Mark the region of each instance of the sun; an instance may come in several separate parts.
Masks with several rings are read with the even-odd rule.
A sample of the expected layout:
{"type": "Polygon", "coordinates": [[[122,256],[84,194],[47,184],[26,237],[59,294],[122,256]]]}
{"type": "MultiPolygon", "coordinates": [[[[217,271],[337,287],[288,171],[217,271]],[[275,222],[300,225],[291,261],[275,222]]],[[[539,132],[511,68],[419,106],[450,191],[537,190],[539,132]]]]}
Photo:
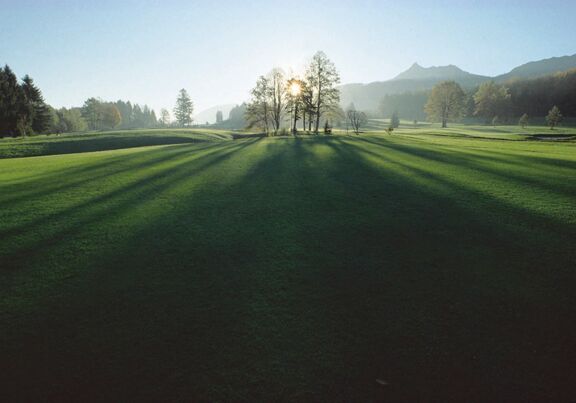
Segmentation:
{"type": "Polygon", "coordinates": [[[289,87],[289,91],[292,96],[294,97],[298,96],[301,92],[301,87],[299,83],[295,82],[293,82],[289,87]]]}

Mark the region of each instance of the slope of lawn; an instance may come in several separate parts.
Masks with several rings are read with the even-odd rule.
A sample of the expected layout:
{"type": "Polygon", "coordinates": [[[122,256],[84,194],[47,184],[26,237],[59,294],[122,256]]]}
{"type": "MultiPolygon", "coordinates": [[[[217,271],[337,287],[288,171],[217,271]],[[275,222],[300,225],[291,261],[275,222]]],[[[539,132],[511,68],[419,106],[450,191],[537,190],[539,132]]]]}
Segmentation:
{"type": "Polygon", "coordinates": [[[23,138],[8,138],[0,139],[0,158],[26,157],[32,156],[62,154],[88,152],[158,145],[207,142],[221,141],[231,139],[231,135],[223,131],[204,129],[144,129],[142,130],[131,130],[100,132],[95,132],[55,135],[45,135],[23,138]]]}
{"type": "Polygon", "coordinates": [[[103,152],[2,160],[0,166],[0,345],[1,401],[468,401],[571,401],[576,399],[576,292],[576,144],[472,139],[443,136],[373,135],[246,140],[136,148],[103,152]]]}

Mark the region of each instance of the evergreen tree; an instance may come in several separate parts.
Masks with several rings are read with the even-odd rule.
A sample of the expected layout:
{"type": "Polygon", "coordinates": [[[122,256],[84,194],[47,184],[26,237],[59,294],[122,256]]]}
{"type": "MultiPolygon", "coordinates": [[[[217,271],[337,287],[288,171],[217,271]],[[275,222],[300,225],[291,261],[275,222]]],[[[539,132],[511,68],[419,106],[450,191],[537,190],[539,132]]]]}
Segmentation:
{"type": "Polygon", "coordinates": [[[24,95],[21,86],[19,86],[17,77],[7,65],[2,69],[0,67],[0,136],[8,135],[11,136],[18,136],[18,127],[22,127],[22,112],[26,112],[24,95]]]}
{"type": "Polygon", "coordinates": [[[22,88],[25,98],[27,115],[25,119],[29,125],[29,132],[36,133],[44,133],[50,130],[52,120],[52,116],[49,107],[45,103],[40,90],[35,85],[32,79],[27,74],[23,79],[22,88]]]}
{"type": "Polygon", "coordinates": [[[193,102],[191,100],[186,90],[185,89],[181,89],[178,96],[174,110],[174,114],[176,121],[180,127],[188,126],[192,124],[193,102]]]}

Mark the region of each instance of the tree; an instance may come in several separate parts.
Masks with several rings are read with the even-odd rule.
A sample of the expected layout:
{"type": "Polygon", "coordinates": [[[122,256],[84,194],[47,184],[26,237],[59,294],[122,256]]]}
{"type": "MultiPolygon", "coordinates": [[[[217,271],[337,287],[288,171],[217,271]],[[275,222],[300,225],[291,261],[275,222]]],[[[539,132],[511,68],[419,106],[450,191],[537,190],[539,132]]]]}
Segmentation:
{"type": "Polygon", "coordinates": [[[394,128],[398,128],[400,123],[399,116],[398,118],[398,113],[395,111],[392,115],[390,121],[390,125],[394,128]]]}
{"type": "Polygon", "coordinates": [[[511,97],[508,88],[497,84],[492,81],[489,81],[481,84],[478,90],[473,97],[475,106],[474,115],[479,116],[484,118],[486,122],[490,122],[496,115],[506,115],[509,109],[511,97]]]}
{"type": "Polygon", "coordinates": [[[33,133],[44,133],[50,130],[52,117],[49,107],[45,103],[41,92],[28,75],[24,75],[22,86],[28,114],[27,118],[30,131],[33,133]]]}
{"type": "Polygon", "coordinates": [[[529,117],[525,112],[520,118],[518,124],[524,129],[528,125],[529,121],[529,117]]]}
{"type": "Polygon", "coordinates": [[[216,113],[216,123],[219,124],[223,122],[223,115],[222,111],[218,110],[216,113]]]}
{"type": "Polygon", "coordinates": [[[432,121],[440,121],[443,128],[447,127],[448,121],[457,119],[461,117],[465,106],[465,94],[461,87],[454,81],[444,81],[434,86],[425,107],[428,118],[432,121]]]}
{"type": "Polygon", "coordinates": [[[496,127],[499,122],[499,118],[498,115],[495,115],[492,120],[492,126],[495,127],[496,127]]]}
{"type": "Polygon", "coordinates": [[[160,110],[160,122],[161,126],[166,127],[170,125],[170,115],[168,110],[163,108],[163,109],[160,110]]]}
{"type": "Polygon", "coordinates": [[[305,85],[303,81],[297,78],[292,78],[287,81],[286,85],[287,91],[287,107],[290,111],[292,119],[292,127],[291,131],[295,134],[297,131],[297,122],[301,119],[302,115],[303,103],[303,89],[305,85]]]}
{"type": "Polygon", "coordinates": [[[360,130],[362,126],[366,125],[367,121],[367,117],[365,113],[356,110],[353,103],[348,108],[346,112],[347,120],[351,127],[354,132],[358,135],[360,134],[360,130]]]}
{"type": "Polygon", "coordinates": [[[95,98],[90,98],[86,100],[82,108],[82,115],[87,123],[90,130],[100,130],[102,127],[102,101],[95,98]]]}
{"type": "Polygon", "coordinates": [[[554,105],[546,117],[546,120],[551,130],[554,130],[555,126],[557,126],[563,120],[563,116],[560,111],[558,107],[554,105]]]}
{"type": "Polygon", "coordinates": [[[111,103],[106,103],[101,105],[102,125],[102,129],[112,129],[118,126],[121,122],[121,116],[119,111],[115,105],[111,103]]]}
{"type": "Polygon", "coordinates": [[[260,76],[257,81],[255,86],[251,91],[252,98],[246,109],[246,117],[247,127],[250,128],[257,127],[263,129],[267,134],[269,131],[270,121],[270,108],[268,96],[269,96],[269,82],[268,78],[264,76],[260,76]]]}
{"type": "Polygon", "coordinates": [[[0,136],[6,134],[11,136],[26,135],[27,119],[30,112],[28,106],[25,101],[25,96],[22,88],[18,83],[18,78],[7,65],[2,69],[0,67],[0,136]]]}
{"type": "Polygon", "coordinates": [[[339,89],[335,86],[340,83],[340,78],[333,62],[329,60],[323,52],[319,51],[313,57],[311,62],[306,71],[306,80],[308,85],[312,91],[315,117],[315,132],[318,133],[319,125],[322,114],[328,110],[338,105],[340,97],[339,89]]]}
{"type": "Polygon", "coordinates": [[[185,89],[181,89],[178,96],[174,110],[174,114],[177,124],[181,127],[189,126],[192,122],[193,104],[190,97],[185,89]]]}
{"type": "Polygon", "coordinates": [[[279,68],[275,68],[270,72],[268,81],[270,85],[268,89],[271,102],[270,112],[272,125],[275,135],[280,128],[280,127],[286,106],[286,82],[283,71],[279,68]]]}

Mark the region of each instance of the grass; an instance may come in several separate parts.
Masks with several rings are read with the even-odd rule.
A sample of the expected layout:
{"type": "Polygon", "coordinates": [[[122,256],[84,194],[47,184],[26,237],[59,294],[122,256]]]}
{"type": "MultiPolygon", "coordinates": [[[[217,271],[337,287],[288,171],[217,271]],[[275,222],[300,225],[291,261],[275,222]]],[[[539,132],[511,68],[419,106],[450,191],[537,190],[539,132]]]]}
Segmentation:
{"type": "Polygon", "coordinates": [[[570,401],[575,399],[574,380],[576,369],[574,269],[576,262],[576,143],[495,140],[411,131],[393,135],[331,136],[259,139],[144,147],[103,152],[0,160],[0,369],[3,376],[0,400],[117,401],[135,400],[256,401],[570,401]]]}
{"type": "Polygon", "coordinates": [[[64,134],[60,135],[45,135],[23,138],[8,138],[0,139],[0,158],[7,158],[76,153],[108,150],[157,145],[191,143],[221,141],[231,139],[231,135],[221,131],[206,129],[147,129],[145,130],[131,130],[64,134]]]}

